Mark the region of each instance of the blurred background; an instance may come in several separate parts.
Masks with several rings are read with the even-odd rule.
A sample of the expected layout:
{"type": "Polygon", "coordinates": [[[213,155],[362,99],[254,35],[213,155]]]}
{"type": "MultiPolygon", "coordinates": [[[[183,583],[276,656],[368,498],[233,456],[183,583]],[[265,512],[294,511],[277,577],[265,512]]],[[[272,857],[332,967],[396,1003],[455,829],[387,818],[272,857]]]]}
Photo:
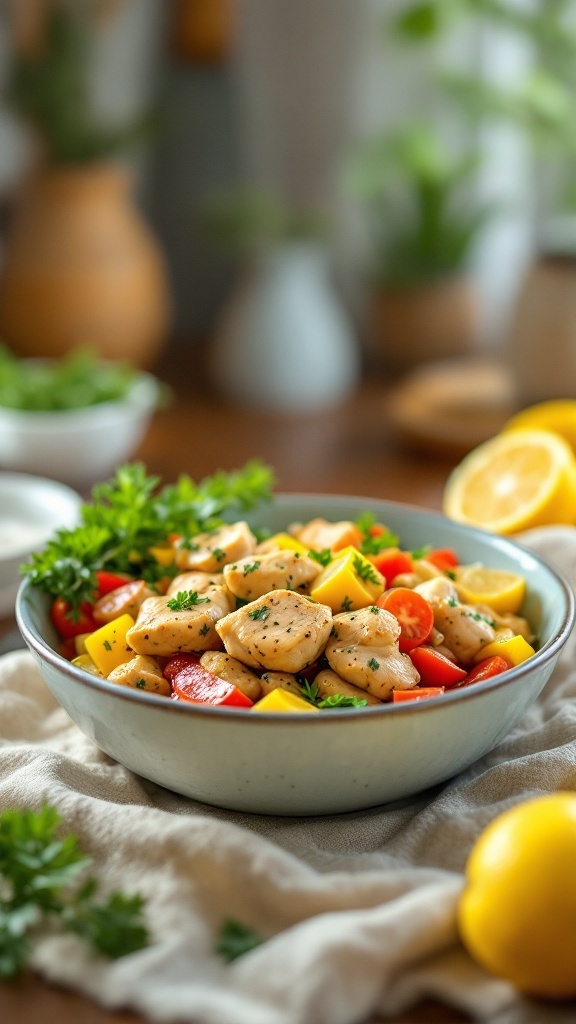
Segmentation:
{"type": "Polygon", "coordinates": [[[576,3],[572,0],[0,0],[0,337],[19,354],[54,356],[82,344],[160,372],[168,363],[235,402],[294,412],[336,403],[368,376],[398,388],[398,422],[420,404],[423,372],[425,388],[480,395],[498,419],[520,404],[576,392],[576,3]]]}

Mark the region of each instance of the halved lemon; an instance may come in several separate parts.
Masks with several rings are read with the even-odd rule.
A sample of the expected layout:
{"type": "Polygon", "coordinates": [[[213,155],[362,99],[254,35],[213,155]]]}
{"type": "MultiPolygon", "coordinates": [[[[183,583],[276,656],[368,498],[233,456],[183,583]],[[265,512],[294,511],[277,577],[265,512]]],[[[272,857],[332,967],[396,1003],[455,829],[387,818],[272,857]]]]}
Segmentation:
{"type": "Polygon", "coordinates": [[[471,451],[450,474],[444,489],[443,508],[446,515],[455,520],[501,534],[510,534],[540,525],[559,523],[576,523],[576,456],[566,440],[552,431],[536,430],[509,430],[497,435],[471,451]]]}
{"type": "Polygon", "coordinates": [[[576,452],[576,400],[570,399],[553,399],[531,405],[520,411],[509,419],[501,429],[505,431],[510,430],[543,429],[553,431],[563,437],[572,447],[576,452]]]}
{"type": "Polygon", "coordinates": [[[476,604],[486,604],[499,614],[516,613],[521,606],[525,595],[526,585],[524,577],[510,571],[487,567],[479,564],[460,565],[454,569],[455,581],[460,597],[465,603],[476,604]]]}

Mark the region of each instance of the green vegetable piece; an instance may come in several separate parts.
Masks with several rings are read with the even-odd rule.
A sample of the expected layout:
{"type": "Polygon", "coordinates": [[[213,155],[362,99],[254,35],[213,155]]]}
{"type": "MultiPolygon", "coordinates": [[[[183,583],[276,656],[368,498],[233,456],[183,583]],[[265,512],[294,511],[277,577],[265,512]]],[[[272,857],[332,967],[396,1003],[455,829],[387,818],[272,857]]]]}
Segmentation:
{"type": "Polygon", "coordinates": [[[229,963],[262,944],[265,940],[252,929],[235,919],[227,919],[222,924],[217,938],[216,951],[225,961],[229,963]]]}

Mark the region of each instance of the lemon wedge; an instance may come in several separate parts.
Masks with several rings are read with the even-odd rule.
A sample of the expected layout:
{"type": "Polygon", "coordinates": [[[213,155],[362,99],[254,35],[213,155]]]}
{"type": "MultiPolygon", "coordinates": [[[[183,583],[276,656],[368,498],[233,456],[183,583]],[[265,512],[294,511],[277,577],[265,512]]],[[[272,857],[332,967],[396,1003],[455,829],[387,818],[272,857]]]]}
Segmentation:
{"type": "Polygon", "coordinates": [[[510,418],[501,429],[504,431],[511,430],[541,429],[550,430],[562,436],[572,447],[576,452],[576,400],[568,399],[554,399],[541,402],[527,407],[510,418]]]}
{"type": "Polygon", "coordinates": [[[480,564],[460,565],[454,569],[455,583],[461,600],[470,604],[486,604],[496,612],[500,614],[515,613],[520,609],[525,596],[526,584],[524,577],[510,571],[486,567],[480,564]]]}
{"type": "Polygon", "coordinates": [[[449,476],[444,489],[443,508],[446,515],[454,520],[501,534],[510,534],[540,525],[576,522],[576,456],[566,439],[551,431],[521,429],[502,432],[474,449],[462,460],[449,476]]]}

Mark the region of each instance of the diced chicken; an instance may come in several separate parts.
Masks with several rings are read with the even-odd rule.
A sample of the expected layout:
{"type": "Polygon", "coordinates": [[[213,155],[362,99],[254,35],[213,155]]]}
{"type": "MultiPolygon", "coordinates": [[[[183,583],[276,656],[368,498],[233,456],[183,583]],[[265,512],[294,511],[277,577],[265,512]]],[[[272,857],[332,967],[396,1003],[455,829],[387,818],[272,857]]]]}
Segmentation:
{"type": "Polygon", "coordinates": [[[299,696],[302,696],[300,685],[296,678],[293,674],[284,672],[266,672],[261,675],[260,680],[263,696],[275,689],[280,688],[299,696]]]}
{"type": "Polygon", "coordinates": [[[167,605],[171,598],[165,596],[149,598],[143,603],[134,626],[127,632],[127,642],[138,654],[168,656],[181,652],[193,652],[222,649],[220,639],[215,629],[216,622],[230,612],[230,600],[224,588],[215,586],[204,591],[203,595],[193,607],[180,611],[173,610],[167,605]]]}
{"type": "Polygon", "coordinates": [[[223,573],[225,584],[234,595],[246,601],[251,601],[273,590],[299,590],[312,581],[321,572],[321,566],[315,561],[294,551],[284,550],[260,554],[256,557],[241,559],[224,567],[223,573]]]}
{"type": "Polygon", "coordinates": [[[330,667],[344,680],[382,700],[389,699],[393,689],[411,689],[419,682],[419,675],[408,656],[400,653],[398,645],[400,626],[396,618],[385,610],[370,606],[356,611],[341,613],[334,616],[332,633],[325,650],[330,667]]]}
{"type": "Polygon", "coordinates": [[[184,570],[198,570],[210,573],[219,572],[226,564],[250,555],[255,551],[257,542],[247,523],[242,520],[230,525],[225,525],[212,531],[197,535],[185,545],[176,545],[175,562],[178,568],[184,570]]]}
{"type": "Polygon", "coordinates": [[[394,578],[393,583],[395,587],[400,586],[412,589],[424,582],[445,575],[436,566],[424,559],[413,560],[413,572],[401,573],[394,578]]]}
{"type": "Polygon", "coordinates": [[[195,591],[199,594],[203,593],[212,586],[224,586],[224,577],[222,573],[213,573],[197,571],[190,571],[178,575],[171,581],[166,592],[169,597],[183,591],[195,591]]]}
{"type": "Polygon", "coordinates": [[[477,611],[474,606],[459,603],[456,587],[448,578],[444,577],[428,581],[414,588],[431,603],[434,614],[434,627],[442,633],[444,638],[443,643],[455,656],[458,661],[466,665],[472,663],[480,648],[495,639],[495,627],[493,613],[489,608],[486,614],[477,611]]]}
{"type": "Polygon", "coordinates": [[[206,651],[200,658],[201,665],[206,669],[221,678],[233,684],[254,702],[263,695],[259,677],[240,661],[221,651],[206,651]]]}
{"type": "Polygon", "coordinates": [[[124,614],[129,614],[135,619],[144,600],[153,596],[153,592],[144,580],[133,580],[101,597],[95,603],[93,609],[93,618],[100,624],[105,624],[124,614]]]}
{"type": "Polygon", "coordinates": [[[294,534],[300,542],[313,551],[338,550],[349,545],[357,545],[360,535],[358,528],[352,521],[346,521],[330,522],[322,518],[316,518],[294,530],[294,534]]]}
{"type": "Polygon", "coordinates": [[[324,669],[315,677],[314,682],[318,687],[319,694],[322,698],[340,694],[346,696],[364,698],[368,705],[378,705],[382,703],[380,699],[374,696],[369,692],[346,681],[331,669],[324,669]]]}
{"type": "Polygon", "coordinates": [[[527,620],[520,616],[510,613],[496,613],[490,606],[482,604],[478,604],[474,606],[475,611],[486,616],[494,621],[497,634],[510,636],[515,635],[522,635],[529,643],[533,644],[535,640],[535,636],[527,620]]]}
{"type": "Polygon", "coordinates": [[[162,670],[152,657],[137,655],[127,663],[114,668],[108,676],[108,680],[123,686],[139,689],[160,694],[164,696],[170,696],[171,690],[169,682],[164,678],[162,670]]]}
{"type": "Polygon", "coordinates": [[[283,589],[263,596],[222,618],[216,623],[216,629],[223,642],[228,653],[252,667],[292,673],[297,673],[315,661],[327,641],[332,625],[332,611],[326,606],[315,603],[296,593],[283,589]]]}

